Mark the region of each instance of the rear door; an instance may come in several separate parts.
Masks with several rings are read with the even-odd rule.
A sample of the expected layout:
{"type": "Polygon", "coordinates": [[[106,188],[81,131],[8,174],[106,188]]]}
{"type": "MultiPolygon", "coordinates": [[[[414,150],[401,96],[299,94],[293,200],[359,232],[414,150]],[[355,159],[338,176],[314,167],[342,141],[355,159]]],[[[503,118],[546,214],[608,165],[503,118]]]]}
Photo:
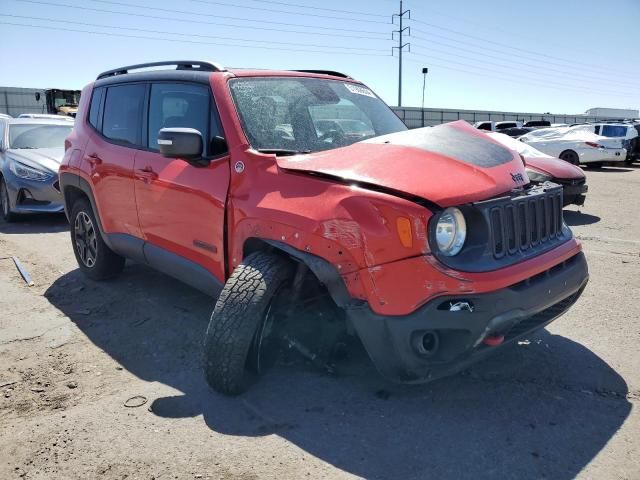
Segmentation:
{"type": "MultiPolygon", "coordinates": [[[[135,193],[139,220],[145,241],[145,255],[151,265],[191,284],[202,275],[198,267],[203,267],[222,283],[225,277],[224,260],[224,224],[226,199],[230,176],[228,153],[220,153],[214,156],[211,147],[211,139],[216,136],[224,137],[209,86],[204,84],[159,82],[151,84],[149,101],[145,151],[139,151],[135,158],[135,193]],[[157,140],[159,129],[171,127],[194,128],[202,133],[205,151],[203,155],[211,161],[205,166],[198,166],[181,159],[164,158],[159,152],[157,140]]],[[[201,289],[202,285],[193,285],[201,289]]]]}
{"type": "Polygon", "coordinates": [[[106,233],[122,233],[140,238],[142,237],[135,207],[133,166],[135,154],[142,144],[142,129],[144,105],[147,88],[145,84],[125,84],[96,89],[93,93],[89,116],[91,128],[90,138],[85,149],[82,161],[83,169],[90,177],[101,222],[106,233]]]}

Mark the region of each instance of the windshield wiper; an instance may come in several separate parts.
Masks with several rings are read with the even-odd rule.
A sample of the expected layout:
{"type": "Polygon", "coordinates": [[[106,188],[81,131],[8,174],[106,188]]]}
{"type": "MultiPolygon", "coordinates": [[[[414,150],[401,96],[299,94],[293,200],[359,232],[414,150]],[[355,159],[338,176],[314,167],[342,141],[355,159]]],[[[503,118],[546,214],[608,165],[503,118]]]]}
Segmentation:
{"type": "Polygon", "coordinates": [[[311,152],[310,150],[300,150],[284,149],[274,148],[270,149],[257,149],[257,151],[261,153],[274,154],[284,156],[294,155],[301,154],[307,154],[311,152]]]}

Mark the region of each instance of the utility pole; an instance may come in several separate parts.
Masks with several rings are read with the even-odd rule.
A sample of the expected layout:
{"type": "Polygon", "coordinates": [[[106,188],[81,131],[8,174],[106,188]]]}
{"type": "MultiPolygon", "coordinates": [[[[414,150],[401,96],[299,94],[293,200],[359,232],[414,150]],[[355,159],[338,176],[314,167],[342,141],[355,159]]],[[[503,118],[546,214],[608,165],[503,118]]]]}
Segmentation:
{"type": "Polygon", "coordinates": [[[392,56],[395,49],[398,49],[398,56],[399,60],[398,65],[398,107],[402,107],[402,57],[404,48],[408,47],[410,53],[410,42],[404,43],[403,42],[404,31],[409,30],[409,36],[410,34],[410,26],[405,27],[403,21],[406,14],[409,20],[411,19],[410,10],[403,10],[403,1],[400,0],[399,13],[392,15],[392,22],[395,26],[395,17],[399,17],[399,29],[392,32],[392,39],[394,38],[393,34],[398,33],[398,47],[392,47],[392,56]]]}
{"type": "Polygon", "coordinates": [[[422,68],[423,78],[422,99],[421,109],[422,123],[422,127],[425,127],[425,117],[424,106],[425,94],[426,82],[426,78],[428,71],[428,67],[424,67],[422,68]]]}

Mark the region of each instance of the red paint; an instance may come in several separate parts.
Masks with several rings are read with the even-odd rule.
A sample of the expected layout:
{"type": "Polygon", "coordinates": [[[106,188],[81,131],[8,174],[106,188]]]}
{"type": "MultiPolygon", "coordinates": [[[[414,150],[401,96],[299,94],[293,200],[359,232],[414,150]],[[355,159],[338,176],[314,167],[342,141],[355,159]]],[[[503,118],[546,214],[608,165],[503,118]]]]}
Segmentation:
{"type": "Polygon", "coordinates": [[[504,338],[503,334],[498,336],[490,336],[486,337],[483,341],[484,344],[488,346],[498,346],[504,342],[504,338]]]}
{"type": "Polygon", "coordinates": [[[137,151],[134,162],[135,190],[135,200],[140,227],[144,239],[156,245],[202,265],[220,279],[224,279],[224,214],[230,171],[227,157],[211,162],[207,168],[195,168],[183,160],[166,158],[156,152],[144,151],[137,151]],[[204,243],[214,249],[206,249],[194,246],[194,241],[204,243]]]}
{"type": "MultiPolygon", "coordinates": [[[[519,173],[526,177],[523,164],[519,156],[514,153],[512,161],[490,168],[482,168],[441,154],[425,151],[419,148],[385,144],[361,142],[343,148],[303,155],[288,157],[277,157],[277,163],[281,168],[307,172],[317,172],[357,182],[380,185],[422,198],[426,198],[439,205],[446,207],[481,200],[502,194],[516,186],[511,174],[519,173]]],[[[462,121],[458,121],[447,125],[488,141],[495,142],[483,133],[462,121]]]]}
{"type": "MultiPolygon", "coordinates": [[[[148,241],[200,264],[223,282],[243,258],[246,241],[252,238],[276,240],[323,258],[337,268],[353,298],[367,300],[375,312],[387,315],[403,315],[411,312],[431,299],[444,294],[489,292],[517,283],[550,268],[580,251],[580,244],[574,240],[535,258],[497,271],[473,274],[453,271],[440,264],[431,253],[426,234],[431,212],[417,204],[388,193],[381,193],[307,175],[311,172],[319,172],[358,182],[377,184],[407,194],[425,198],[443,207],[484,199],[505,193],[514,187],[512,173],[524,173],[522,162],[516,155],[511,162],[491,168],[479,168],[445,156],[408,147],[362,143],[334,150],[297,157],[278,157],[251,150],[242,128],[226,82],[235,76],[305,76],[328,78],[324,75],[249,70],[245,71],[211,73],[210,83],[229,148],[229,155],[210,164],[209,168],[197,168],[183,161],[167,159],[157,153],[131,149],[107,143],[87,123],[86,119],[92,84],[83,90],[75,127],[68,140],[70,149],[81,151],[81,161],[72,163],[70,154],[65,156],[60,172],[75,172],[89,182],[97,202],[98,212],[107,233],[126,233],[148,241]],[[413,245],[403,246],[397,231],[398,217],[408,218],[412,227],[413,245]],[[84,157],[95,153],[102,162],[92,165],[84,157]],[[194,246],[196,240],[215,247],[215,251],[194,246]],[[246,167],[238,174],[233,167],[240,160],[246,167]]],[[[486,138],[482,133],[461,122],[455,127],[486,138]]]]}
{"type": "Polygon", "coordinates": [[[525,157],[525,161],[527,166],[558,179],[583,179],[586,177],[582,169],[563,160],[554,158],[534,157],[525,157]]]}

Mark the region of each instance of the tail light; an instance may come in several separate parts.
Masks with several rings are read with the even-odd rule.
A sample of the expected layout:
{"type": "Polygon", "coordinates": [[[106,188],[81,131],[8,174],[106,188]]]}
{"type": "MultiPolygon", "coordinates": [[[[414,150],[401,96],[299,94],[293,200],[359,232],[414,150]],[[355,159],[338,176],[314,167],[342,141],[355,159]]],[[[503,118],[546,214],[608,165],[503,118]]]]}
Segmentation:
{"type": "Polygon", "coordinates": [[[593,142],[585,142],[585,144],[591,147],[596,148],[604,148],[604,146],[598,144],[593,142]]]}

